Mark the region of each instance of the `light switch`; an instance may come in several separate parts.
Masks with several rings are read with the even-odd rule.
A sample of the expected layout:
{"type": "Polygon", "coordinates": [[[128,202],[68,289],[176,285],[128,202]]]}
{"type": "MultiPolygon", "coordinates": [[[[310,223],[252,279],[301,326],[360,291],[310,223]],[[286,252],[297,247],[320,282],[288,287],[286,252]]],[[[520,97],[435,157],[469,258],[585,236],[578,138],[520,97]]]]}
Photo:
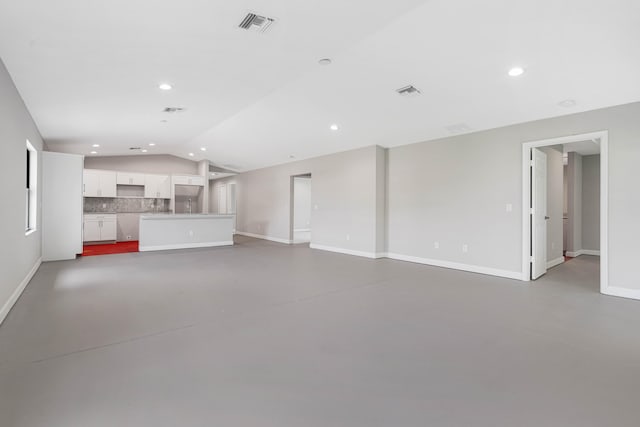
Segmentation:
{"type": "Polygon", "coordinates": [[[507,203],[506,206],[506,212],[512,212],[513,210],[513,205],[511,203],[507,203]]]}

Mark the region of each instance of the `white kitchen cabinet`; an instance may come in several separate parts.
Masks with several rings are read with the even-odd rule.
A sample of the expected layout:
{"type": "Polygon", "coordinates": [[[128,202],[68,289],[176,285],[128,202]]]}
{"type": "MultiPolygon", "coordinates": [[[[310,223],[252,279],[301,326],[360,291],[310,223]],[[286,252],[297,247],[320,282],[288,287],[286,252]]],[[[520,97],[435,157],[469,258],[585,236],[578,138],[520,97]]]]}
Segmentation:
{"type": "Polygon", "coordinates": [[[204,177],[195,175],[173,175],[173,185],[187,185],[204,186],[205,182],[204,177]]]}
{"type": "Polygon", "coordinates": [[[171,194],[170,175],[145,175],[145,187],[144,198],[150,198],[171,199],[171,194]]]}
{"type": "Polygon", "coordinates": [[[83,242],[106,241],[115,241],[117,236],[117,218],[115,214],[85,214],[83,224],[83,242]]]}
{"type": "Polygon", "coordinates": [[[85,169],[83,173],[83,197],[105,197],[112,198],[116,197],[116,172],[112,171],[97,170],[85,169]]]}
{"type": "Polygon", "coordinates": [[[121,172],[117,172],[117,185],[137,185],[141,186],[145,185],[145,175],[141,173],[121,172]]]}

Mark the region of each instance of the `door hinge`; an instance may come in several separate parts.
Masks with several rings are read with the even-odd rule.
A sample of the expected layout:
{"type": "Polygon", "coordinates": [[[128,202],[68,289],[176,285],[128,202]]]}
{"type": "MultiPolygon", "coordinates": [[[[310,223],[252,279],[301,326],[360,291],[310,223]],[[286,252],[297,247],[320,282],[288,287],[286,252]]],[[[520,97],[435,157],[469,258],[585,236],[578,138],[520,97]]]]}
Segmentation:
{"type": "Polygon", "coordinates": [[[532,160],[530,160],[530,167],[534,167],[534,161],[532,160]]]}
{"type": "Polygon", "coordinates": [[[530,208],[530,214],[533,215],[534,213],[534,208],[530,208]]]}
{"type": "Polygon", "coordinates": [[[533,263],[534,262],[534,258],[532,255],[530,258],[530,262],[533,263]]]}

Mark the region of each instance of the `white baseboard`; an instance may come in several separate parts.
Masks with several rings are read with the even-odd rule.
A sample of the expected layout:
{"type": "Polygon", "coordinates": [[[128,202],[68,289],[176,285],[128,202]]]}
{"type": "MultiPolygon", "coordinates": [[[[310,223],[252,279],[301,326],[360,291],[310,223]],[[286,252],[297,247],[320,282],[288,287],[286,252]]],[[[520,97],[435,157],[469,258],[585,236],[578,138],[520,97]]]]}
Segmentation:
{"type": "Polygon", "coordinates": [[[600,250],[593,250],[583,249],[581,252],[581,254],[585,255],[600,256],[600,250]]]}
{"type": "Polygon", "coordinates": [[[581,255],[585,255],[600,256],[600,250],[593,250],[581,249],[575,252],[567,251],[565,255],[573,258],[577,257],[581,255]]]}
{"type": "Polygon", "coordinates": [[[311,243],[309,248],[320,250],[338,253],[369,258],[374,259],[383,258],[387,255],[383,253],[378,253],[362,251],[353,250],[341,248],[322,245],[315,244],[311,243]]]}
{"type": "Polygon", "coordinates": [[[246,232],[236,231],[235,234],[241,235],[243,236],[261,239],[285,244],[290,244],[294,243],[291,240],[278,238],[269,236],[251,233],[246,232]]]}
{"type": "Polygon", "coordinates": [[[40,266],[42,262],[42,258],[39,258],[34,265],[27,275],[18,286],[10,297],[8,301],[4,304],[0,310],[0,323],[1,325],[8,314],[23,292],[26,287],[37,271],[40,266]]]}
{"type": "Polygon", "coordinates": [[[292,231],[297,232],[309,232],[312,230],[309,228],[304,228],[302,229],[295,229],[292,231]]]}
{"type": "Polygon", "coordinates": [[[517,272],[478,266],[439,260],[429,259],[393,253],[388,253],[387,257],[391,259],[412,262],[422,264],[459,270],[506,278],[520,280],[522,279],[522,272],[517,272]]]}
{"type": "Polygon", "coordinates": [[[610,287],[603,288],[601,292],[606,295],[619,297],[631,299],[640,300],[640,289],[630,289],[626,288],[614,287],[608,286],[610,287]]]}
{"type": "Polygon", "coordinates": [[[564,257],[560,257],[553,260],[547,262],[547,269],[550,269],[560,264],[564,263],[565,260],[564,257]]]}
{"type": "Polygon", "coordinates": [[[210,242],[198,243],[176,244],[165,245],[147,246],[139,246],[139,252],[156,251],[164,250],[181,249],[212,247],[227,246],[231,246],[235,243],[232,241],[224,241],[222,242],[210,242]]]}

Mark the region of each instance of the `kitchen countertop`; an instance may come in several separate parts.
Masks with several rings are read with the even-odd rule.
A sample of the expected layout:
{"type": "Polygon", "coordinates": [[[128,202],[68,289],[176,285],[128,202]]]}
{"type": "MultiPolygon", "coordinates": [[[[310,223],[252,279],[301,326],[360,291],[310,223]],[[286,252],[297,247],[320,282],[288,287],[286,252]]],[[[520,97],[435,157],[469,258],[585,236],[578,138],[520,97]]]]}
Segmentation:
{"type": "Polygon", "coordinates": [[[236,215],[230,214],[197,214],[184,214],[162,213],[156,214],[145,214],[141,216],[140,220],[172,220],[195,219],[207,219],[228,218],[232,218],[236,215]]]}

